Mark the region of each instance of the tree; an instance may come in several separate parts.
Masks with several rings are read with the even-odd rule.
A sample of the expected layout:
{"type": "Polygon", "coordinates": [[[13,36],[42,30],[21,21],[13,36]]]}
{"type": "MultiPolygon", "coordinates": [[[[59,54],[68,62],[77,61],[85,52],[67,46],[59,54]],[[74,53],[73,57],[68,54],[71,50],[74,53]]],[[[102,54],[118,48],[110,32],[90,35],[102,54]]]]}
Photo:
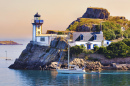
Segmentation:
{"type": "Polygon", "coordinates": [[[114,32],[114,31],[109,29],[109,30],[104,31],[103,34],[105,36],[106,40],[112,40],[116,38],[116,36],[114,32]]]}
{"type": "Polygon", "coordinates": [[[78,55],[84,51],[85,48],[82,44],[81,46],[77,45],[70,48],[71,55],[72,54],[78,55]]]}
{"type": "Polygon", "coordinates": [[[107,48],[103,46],[101,46],[98,51],[99,54],[105,54],[107,52],[107,48]]]}
{"type": "Polygon", "coordinates": [[[123,39],[122,42],[123,42],[128,46],[130,46],[130,38],[128,39],[123,39]]]}
{"type": "Polygon", "coordinates": [[[129,56],[130,51],[130,47],[125,44],[124,42],[120,41],[119,42],[113,43],[112,43],[107,47],[107,51],[105,55],[105,56],[109,58],[112,57],[110,58],[120,57],[124,57],[129,56]]]}

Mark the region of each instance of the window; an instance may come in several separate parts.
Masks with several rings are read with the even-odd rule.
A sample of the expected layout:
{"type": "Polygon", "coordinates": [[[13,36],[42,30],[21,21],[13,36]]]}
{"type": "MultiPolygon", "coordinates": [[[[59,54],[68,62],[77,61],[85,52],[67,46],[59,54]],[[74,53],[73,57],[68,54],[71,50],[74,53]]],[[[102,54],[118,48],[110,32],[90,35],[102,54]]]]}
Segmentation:
{"type": "Polygon", "coordinates": [[[35,20],[35,23],[39,23],[39,20],[35,20]]]}
{"type": "Polygon", "coordinates": [[[80,40],[83,40],[83,35],[81,34],[80,36],[80,40]]]}
{"type": "Polygon", "coordinates": [[[40,29],[40,25],[37,25],[37,28],[40,29]]]}
{"type": "Polygon", "coordinates": [[[40,20],[40,23],[43,23],[43,20],[40,20]]]}
{"type": "Polygon", "coordinates": [[[87,44],[87,49],[91,49],[91,44],[87,44]]]}
{"type": "Polygon", "coordinates": [[[94,40],[98,39],[97,38],[97,35],[94,35],[94,40]]]}
{"type": "Polygon", "coordinates": [[[39,24],[38,29],[40,29],[40,25],[39,24]]]}
{"type": "Polygon", "coordinates": [[[38,34],[40,34],[40,31],[38,31],[38,34]]]}
{"type": "Polygon", "coordinates": [[[109,42],[107,42],[107,45],[109,45],[109,42]]]}
{"type": "Polygon", "coordinates": [[[45,37],[41,37],[40,41],[45,41],[45,37]]]}

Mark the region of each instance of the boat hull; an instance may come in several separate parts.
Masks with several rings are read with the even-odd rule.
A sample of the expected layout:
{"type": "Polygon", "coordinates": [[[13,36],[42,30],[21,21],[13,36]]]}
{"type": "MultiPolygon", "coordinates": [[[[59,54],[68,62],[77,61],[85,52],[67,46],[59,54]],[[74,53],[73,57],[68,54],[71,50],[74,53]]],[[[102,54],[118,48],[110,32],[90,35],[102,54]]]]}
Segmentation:
{"type": "Polygon", "coordinates": [[[82,73],[83,74],[88,72],[84,72],[86,71],[81,69],[75,70],[63,69],[57,69],[57,72],[60,73],[73,74],[81,74],[82,73]]]}

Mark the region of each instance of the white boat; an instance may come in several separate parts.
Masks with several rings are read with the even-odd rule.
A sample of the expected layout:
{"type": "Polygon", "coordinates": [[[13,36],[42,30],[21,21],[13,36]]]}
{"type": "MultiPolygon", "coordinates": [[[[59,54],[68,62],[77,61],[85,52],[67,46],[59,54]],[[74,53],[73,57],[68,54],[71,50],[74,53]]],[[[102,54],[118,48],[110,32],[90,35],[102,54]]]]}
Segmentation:
{"type": "Polygon", "coordinates": [[[97,74],[101,73],[98,71],[91,71],[91,73],[97,74]]]}
{"type": "Polygon", "coordinates": [[[62,69],[57,69],[57,72],[60,73],[61,73],[74,74],[74,73],[79,74],[84,73],[82,74],[86,73],[85,69],[83,67],[82,69],[75,65],[69,65],[69,67],[73,67],[75,68],[62,69]]]}
{"type": "Polygon", "coordinates": [[[84,67],[82,68],[77,67],[79,66],[74,65],[70,65],[69,62],[69,48],[70,50],[69,46],[69,42],[68,44],[68,69],[57,69],[59,68],[56,69],[58,73],[66,73],[71,74],[69,73],[74,74],[75,73],[80,74],[83,73],[81,74],[86,73],[88,72],[86,72],[84,67]],[[72,68],[69,67],[74,67],[72,68]]]}

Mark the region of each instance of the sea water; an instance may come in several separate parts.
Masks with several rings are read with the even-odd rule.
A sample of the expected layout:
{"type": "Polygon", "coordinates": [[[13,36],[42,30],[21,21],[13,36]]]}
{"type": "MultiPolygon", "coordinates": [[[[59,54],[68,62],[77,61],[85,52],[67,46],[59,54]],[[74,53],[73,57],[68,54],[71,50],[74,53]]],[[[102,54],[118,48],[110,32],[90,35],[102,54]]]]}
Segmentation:
{"type": "Polygon", "coordinates": [[[0,82],[0,86],[130,86],[130,71],[112,71],[114,70],[108,71],[101,71],[101,73],[99,74],[93,74],[89,72],[86,74],[59,74],[55,71],[51,71],[31,70],[19,70],[9,69],[8,66],[12,64],[15,61],[16,57],[17,59],[24,48],[25,50],[25,48],[27,44],[30,40],[25,40],[21,39],[23,40],[17,40],[18,43],[23,43],[23,45],[12,45],[14,46],[8,45],[1,45],[0,48],[0,82]],[[5,51],[6,49],[8,58],[10,58],[13,60],[7,60],[7,61],[2,57],[5,57],[5,51]]]}

